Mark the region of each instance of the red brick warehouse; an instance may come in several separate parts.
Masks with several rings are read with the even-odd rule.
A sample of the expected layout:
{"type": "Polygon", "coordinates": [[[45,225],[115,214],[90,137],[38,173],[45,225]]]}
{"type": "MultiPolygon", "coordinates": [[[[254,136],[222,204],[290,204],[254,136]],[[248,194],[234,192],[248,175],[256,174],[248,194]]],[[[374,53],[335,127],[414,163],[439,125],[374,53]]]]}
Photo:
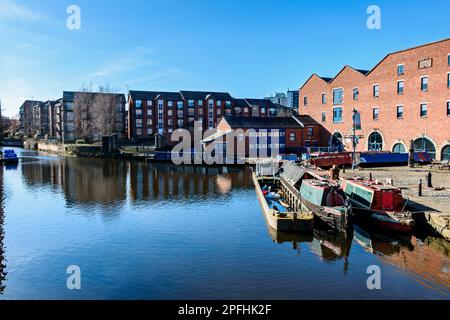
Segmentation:
{"type": "Polygon", "coordinates": [[[378,150],[400,152],[408,152],[410,145],[410,140],[414,141],[416,151],[427,151],[436,159],[450,159],[450,39],[446,39],[389,54],[370,71],[358,70],[347,65],[333,78],[326,78],[313,74],[300,89],[300,114],[307,114],[323,125],[331,133],[328,139],[330,145],[338,145],[342,143],[346,149],[351,149],[351,141],[345,138],[351,134],[353,122],[351,117],[355,107],[361,115],[363,129],[357,133],[361,135],[357,151],[378,150]]]}

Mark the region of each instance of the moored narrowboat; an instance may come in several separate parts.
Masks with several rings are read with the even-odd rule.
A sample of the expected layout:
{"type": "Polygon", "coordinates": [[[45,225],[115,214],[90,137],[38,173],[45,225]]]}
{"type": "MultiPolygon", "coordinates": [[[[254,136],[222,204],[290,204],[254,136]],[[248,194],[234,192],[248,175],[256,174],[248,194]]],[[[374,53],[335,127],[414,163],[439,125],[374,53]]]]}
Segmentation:
{"type": "Polygon", "coordinates": [[[7,149],[2,152],[0,156],[0,160],[5,164],[17,164],[19,161],[19,159],[15,151],[7,149]]]}
{"type": "Polygon", "coordinates": [[[373,181],[358,179],[348,179],[343,181],[342,188],[347,196],[352,205],[357,218],[363,221],[370,220],[371,224],[379,227],[385,229],[398,232],[411,232],[415,224],[412,214],[406,210],[406,205],[400,189],[392,186],[386,185],[373,181]]]}
{"type": "Polygon", "coordinates": [[[312,232],[314,228],[314,215],[308,210],[303,210],[295,211],[288,207],[287,200],[282,197],[280,192],[280,178],[264,176],[259,176],[255,173],[253,173],[253,180],[257,196],[268,225],[275,230],[286,232],[312,232]]]}
{"type": "Polygon", "coordinates": [[[316,217],[316,221],[320,222],[336,231],[344,232],[348,230],[351,225],[352,216],[351,207],[346,204],[346,197],[338,184],[328,180],[303,180],[300,190],[301,201],[304,206],[313,212],[316,217]]]}

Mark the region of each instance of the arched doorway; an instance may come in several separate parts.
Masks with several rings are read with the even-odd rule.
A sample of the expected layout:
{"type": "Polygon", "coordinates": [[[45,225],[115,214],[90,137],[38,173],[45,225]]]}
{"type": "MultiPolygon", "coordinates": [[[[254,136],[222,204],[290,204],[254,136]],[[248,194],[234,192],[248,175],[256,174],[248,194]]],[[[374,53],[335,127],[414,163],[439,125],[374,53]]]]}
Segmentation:
{"type": "Polygon", "coordinates": [[[441,158],[443,161],[446,160],[450,160],[450,145],[445,145],[447,146],[443,147],[441,154],[441,158]]]}
{"type": "Polygon", "coordinates": [[[406,149],[404,145],[405,144],[399,143],[398,143],[394,145],[393,149],[393,153],[406,153],[406,149]]]}
{"type": "Polygon", "coordinates": [[[370,151],[382,151],[383,147],[383,139],[380,133],[378,132],[372,132],[374,133],[370,134],[368,141],[369,142],[368,149],[370,151]]]}
{"type": "Polygon", "coordinates": [[[338,150],[339,151],[343,151],[344,147],[343,138],[342,134],[339,132],[335,132],[332,137],[332,141],[331,143],[332,147],[338,150]]]}
{"type": "Polygon", "coordinates": [[[427,152],[430,156],[432,159],[436,159],[436,149],[434,145],[429,139],[425,138],[420,138],[414,141],[414,146],[415,152],[427,152]]]}

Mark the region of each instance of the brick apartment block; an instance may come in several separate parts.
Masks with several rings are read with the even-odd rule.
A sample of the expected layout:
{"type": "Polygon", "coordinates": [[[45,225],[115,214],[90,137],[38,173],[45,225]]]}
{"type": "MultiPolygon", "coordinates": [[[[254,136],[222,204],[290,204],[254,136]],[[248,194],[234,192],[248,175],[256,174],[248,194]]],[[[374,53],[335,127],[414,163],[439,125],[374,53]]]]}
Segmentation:
{"type": "Polygon", "coordinates": [[[353,127],[353,109],[357,109],[361,116],[362,130],[358,130],[356,134],[361,135],[358,147],[358,151],[377,150],[400,152],[408,152],[413,139],[416,151],[427,150],[435,159],[450,159],[450,39],[446,39],[389,54],[370,71],[358,70],[347,65],[333,78],[326,78],[313,74],[300,89],[300,114],[307,114],[323,125],[331,134],[325,138],[331,146],[343,143],[346,149],[351,149],[350,135],[353,127]]]}

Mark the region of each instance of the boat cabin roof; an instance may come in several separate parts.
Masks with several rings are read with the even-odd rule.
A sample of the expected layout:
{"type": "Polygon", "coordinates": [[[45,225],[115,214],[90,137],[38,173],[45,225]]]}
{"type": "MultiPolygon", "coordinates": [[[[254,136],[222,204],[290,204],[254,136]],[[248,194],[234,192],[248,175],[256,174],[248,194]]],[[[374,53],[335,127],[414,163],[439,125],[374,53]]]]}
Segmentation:
{"type": "Polygon", "coordinates": [[[400,189],[396,187],[377,182],[377,181],[364,180],[352,179],[347,180],[347,181],[365,188],[370,189],[374,191],[400,191],[400,189]]]}

